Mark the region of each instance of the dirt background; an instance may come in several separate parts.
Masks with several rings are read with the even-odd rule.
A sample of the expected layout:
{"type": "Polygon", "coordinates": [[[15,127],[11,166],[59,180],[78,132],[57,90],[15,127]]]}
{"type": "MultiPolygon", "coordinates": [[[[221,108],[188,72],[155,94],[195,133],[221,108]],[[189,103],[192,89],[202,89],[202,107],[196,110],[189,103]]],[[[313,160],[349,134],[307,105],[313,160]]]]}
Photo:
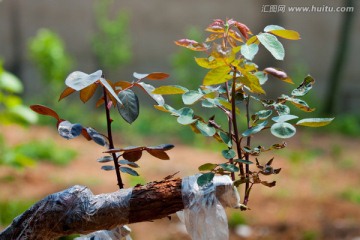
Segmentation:
{"type": "MultiPolygon", "coordinates": [[[[288,142],[288,155],[271,153],[267,153],[260,159],[266,159],[275,156],[275,166],[283,168],[279,175],[269,177],[268,180],[276,180],[278,185],[274,188],[269,188],[262,186],[254,186],[249,205],[252,210],[240,213],[247,224],[230,229],[232,239],[302,239],[306,240],[317,239],[360,239],[360,204],[352,202],[341,197],[344,192],[352,189],[360,193],[360,139],[353,139],[335,135],[299,133],[298,140],[292,140],[288,142]],[[298,162],[289,160],[289,156],[299,155],[300,158],[307,158],[309,149],[320,153],[298,162]]],[[[66,167],[57,166],[47,163],[40,163],[35,167],[19,171],[0,165],[0,180],[11,174],[16,177],[16,181],[6,182],[0,182],[0,200],[34,199],[38,200],[49,194],[62,190],[76,184],[86,185],[96,194],[116,191],[115,174],[100,170],[101,165],[95,161],[101,156],[104,149],[81,138],[68,141],[59,137],[54,130],[44,127],[33,127],[26,129],[18,127],[4,127],[0,126],[0,130],[4,136],[8,145],[13,145],[33,139],[53,139],[61,146],[72,148],[78,150],[78,157],[66,167]]],[[[177,176],[182,177],[195,174],[199,165],[208,162],[222,161],[218,153],[204,149],[196,149],[189,146],[178,145],[169,152],[171,161],[163,161],[156,159],[150,155],[145,155],[139,162],[141,168],[137,169],[143,180],[149,181],[158,180],[176,172],[180,171],[177,176]]],[[[180,224],[178,218],[174,215],[171,220],[165,219],[131,225],[133,239],[160,240],[166,240],[189,239],[184,231],[184,227],[180,224]]],[[[138,182],[133,178],[125,177],[126,188],[138,182]]],[[[228,210],[229,217],[239,210],[228,210]]]]}

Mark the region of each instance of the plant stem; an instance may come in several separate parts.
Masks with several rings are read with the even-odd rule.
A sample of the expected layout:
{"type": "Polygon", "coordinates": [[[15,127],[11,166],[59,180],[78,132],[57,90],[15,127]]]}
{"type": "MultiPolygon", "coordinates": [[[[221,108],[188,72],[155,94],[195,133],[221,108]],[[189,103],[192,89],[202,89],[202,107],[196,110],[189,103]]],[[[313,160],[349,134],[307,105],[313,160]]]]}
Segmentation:
{"type": "MultiPolygon", "coordinates": [[[[112,134],[111,126],[112,120],[110,117],[110,112],[108,106],[108,101],[105,87],[103,87],[104,104],[106,113],[107,128],[109,144],[109,149],[113,149],[114,147],[113,141],[112,134]]],[[[120,166],[117,158],[116,153],[112,153],[112,155],[114,163],[117,179],[118,185],[120,189],[124,188],[120,172],[120,166]]]]}
{"type": "MultiPolygon", "coordinates": [[[[249,200],[250,189],[249,174],[249,164],[246,164],[246,178],[248,178],[248,181],[246,181],[245,186],[245,193],[244,200],[243,204],[246,205],[249,200]]],[[[249,107],[249,103],[250,99],[251,98],[247,97],[246,103],[246,107],[247,125],[248,130],[250,127],[250,120],[249,107]]],[[[249,135],[247,138],[247,143],[246,143],[249,148],[250,148],[251,141],[251,137],[249,135]]],[[[249,160],[249,153],[245,153],[245,158],[248,162],[249,160]]]]}
{"type": "MultiPolygon", "coordinates": [[[[237,154],[240,159],[242,155],[241,152],[240,143],[237,125],[236,114],[235,96],[236,90],[236,74],[237,70],[236,67],[233,67],[233,80],[231,92],[232,94],[231,99],[232,109],[232,119],[233,127],[235,138],[235,142],[237,150],[237,154]]],[[[240,163],[239,165],[241,178],[242,177],[244,177],[244,174],[243,163],[240,163]]]]}

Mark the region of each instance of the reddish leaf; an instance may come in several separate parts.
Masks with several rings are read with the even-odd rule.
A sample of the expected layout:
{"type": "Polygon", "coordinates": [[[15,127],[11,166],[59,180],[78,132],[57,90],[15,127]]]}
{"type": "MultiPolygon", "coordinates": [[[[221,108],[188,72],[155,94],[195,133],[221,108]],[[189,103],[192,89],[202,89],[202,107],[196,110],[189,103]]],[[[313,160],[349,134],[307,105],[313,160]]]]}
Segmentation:
{"type": "Polygon", "coordinates": [[[57,113],[53,110],[45,106],[41,105],[31,105],[30,108],[35,112],[42,115],[52,116],[53,117],[59,121],[60,119],[57,113]]]}
{"type": "Polygon", "coordinates": [[[98,107],[102,105],[103,103],[104,105],[105,100],[104,102],[104,97],[101,97],[96,103],[96,107],[98,107]]]}
{"type": "Polygon", "coordinates": [[[153,156],[160,159],[165,160],[169,160],[170,158],[164,150],[156,150],[147,148],[146,151],[153,156]]]}
{"type": "Polygon", "coordinates": [[[121,88],[121,90],[123,90],[129,88],[130,88],[134,85],[129,82],[125,81],[119,81],[113,84],[113,85],[115,89],[116,90],[120,90],[120,89],[117,88],[121,88]]]}
{"type": "Polygon", "coordinates": [[[61,94],[58,101],[59,101],[68,96],[74,92],[77,91],[69,87],[67,87],[61,94]]]}
{"type": "Polygon", "coordinates": [[[83,128],[81,134],[89,141],[93,140],[92,139],[90,135],[88,133],[86,129],[87,128],[83,128]]]}
{"type": "Polygon", "coordinates": [[[237,41],[243,42],[243,40],[241,36],[238,32],[235,31],[230,29],[228,32],[228,35],[232,38],[237,41]]]}
{"type": "Polygon", "coordinates": [[[187,39],[181,39],[177,41],[175,41],[175,43],[176,45],[188,48],[189,49],[196,51],[205,51],[209,49],[209,46],[207,44],[203,43],[199,43],[193,40],[187,39]]]}
{"type": "Polygon", "coordinates": [[[264,69],[264,72],[280,79],[285,82],[292,83],[293,85],[293,82],[284,71],[270,67],[264,69]]]}
{"type": "Polygon", "coordinates": [[[94,94],[98,86],[97,84],[92,84],[90,85],[85,88],[81,90],[80,91],[80,98],[83,103],[86,103],[94,94]]]}
{"type": "Polygon", "coordinates": [[[123,156],[123,158],[129,161],[134,162],[138,161],[141,158],[142,154],[142,150],[136,150],[138,151],[134,151],[124,152],[122,156],[123,156]]]}
{"type": "Polygon", "coordinates": [[[174,145],[172,144],[161,144],[161,145],[149,147],[146,147],[146,149],[155,150],[167,151],[172,149],[173,147],[174,149],[174,145]]]}
{"type": "Polygon", "coordinates": [[[250,30],[245,24],[238,22],[236,22],[236,25],[241,34],[246,38],[244,39],[248,39],[248,34],[252,34],[250,30]]]}
{"type": "Polygon", "coordinates": [[[161,80],[169,77],[169,74],[164,73],[160,72],[152,72],[154,73],[150,73],[147,77],[148,79],[153,80],[161,80]]]}
{"type": "Polygon", "coordinates": [[[221,38],[225,35],[222,33],[213,33],[209,35],[205,41],[206,42],[214,41],[215,40],[219,38],[221,38]]]}

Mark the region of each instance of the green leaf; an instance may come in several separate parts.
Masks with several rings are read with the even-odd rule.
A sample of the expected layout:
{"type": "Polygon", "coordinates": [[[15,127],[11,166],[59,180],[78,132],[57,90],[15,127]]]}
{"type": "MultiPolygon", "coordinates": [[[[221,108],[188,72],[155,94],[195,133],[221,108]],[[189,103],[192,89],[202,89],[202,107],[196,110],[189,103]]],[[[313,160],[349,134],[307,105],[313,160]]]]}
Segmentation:
{"type": "Polygon", "coordinates": [[[279,115],[281,116],[274,117],[271,119],[275,122],[285,122],[291,120],[299,118],[297,117],[299,116],[291,115],[279,115]]]}
{"type": "Polygon", "coordinates": [[[101,83],[106,89],[108,93],[112,95],[118,103],[122,104],[121,100],[120,100],[110,84],[105,80],[107,79],[101,78],[99,79],[101,83]]]}
{"type": "Polygon", "coordinates": [[[291,94],[294,96],[303,96],[307,94],[312,88],[312,87],[315,82],[315,81],[309,74],[304,80],[299,86],[299,87],[293,90],[291,94]]]}
{"type": "Polygon", "coordinates": [[[118,164],[124,165],[128,165],[135,168],[139,168],[139,165],[134,162],[132,162],[124,159],[122,160],[117,161],[120,163],[118,164]]]}
{"type": "Polygon", "coordinates": [[[283,46],[274,35],[267,33],[261,33],[257,35],[257,37],[258,39],[267,50],[273,55],[275,59],[279,60],[283,60],[285,55],[285,51],[283,46]]]}
{"type": "Polygon", "coordinates": [[[290,108],[287,106],[283,104],[279,103],[278,104],[274,104],[273,106],[275,110],[276,110],[279,115],[286,115],[290,114],[290,108]]]}
{"type": "Polygon", "coordinates": [[[23,86],[20,80],[14,75],[6,71],[2,71],[0,74],[0,90],[4,90],[13,93],[21,93],[23,90],[23,86]]]}
{"type": "Polygon", "coordinates": [[[211,171],[217,167],[219,165],[211,163],[210,163],[206,163],[198,167],[198,170],[201,171],[211,171]]]}
{"type": "Polygon", "coordinates": [[[254,75],[250,73],[245,73],[244,76],[238,78],[242,84],[243,84],[250,89],[251,92],[258,94],[265,94],[265,92],[261,86],[259,81],[257,77],[254,75]]]}
{"type": "Polygon", "coordinates": [[[101,167],[101,169],[106,171],[110,171],[115,169],[115,167],[110,165],[105,165],[101,167]]]}
{"type": "Polygon", "coordinates": [[[333,121],[334,118],[305,118],[307,119],[303,119],[297,122],[296,125],[302,126],[313,127],[320,127],[325,126],[329,124],[333,121]]]}
{"type": "Polygon", "coordinates": [[[236,156],[236,152],[232,149],[228,149],[230,150],[223,150],[222,152],[222,156],[226,159],[232,159],[236,156]]]}
{"type": "Polygon", "coordinates": [[[191,90],[187,92],[182,95],[182,99],[184,103],[184,104],[189,105],[193,104],[194,103],[203,97],[204,95],[198,91],[191,90]]]}
{"type": "Polygon", "coordinates": [[[269,25],[264,28],[264,32],[268,32],[274,30],[284,30],[286,29],[282,27],[277,25],[269,25]]]}
{"type": "Polygon", "coordinates": [[[296,131],[296,128],[292,125],[286,122],[280,122],[272,125],[271,129],[270,129],[272,134],[276,137],[281,138],[289,138],[295,135],[296,131]]]}
{"type": "Polygon", "coordinates": [[[233,77],[229,75],[230,70],[231,70],[229,66],[225,65],[227,66],[223,66],[212,69],[208,72],[204,78],[203,83],[203,85],[211,85],[220,84],[226,82],[233,77]]]}
{"type": "Polygon", "coordinates": [[[181,115],[177,118],[177,122],[183,125],[186,125],[191,124],[197,121],[198,120],[193,118],[194,114],[193,110],[190,108],[185,107],[187,108],[183,108],[179,110],[178,109],[178,114],[181,115]]]}
{"type": "Polygon", "coordinates": [[[253,162],[245,159],[237,159],[233,161],[236,162],[247,164],[253,164],[253,162]]]}
{"type": "Polygon", "coordinates": [[[260,85],[262,85],[266,83],[268,79],[268,75],[266,74],[262,71],[258,71],[252,74],[254,75],[258,78],[260,85]]]}
{"type": "Polygon", "coordinates": [[[91,74],[87,74],[83,72],[79,71],[71,72],[73,73],[69,74],[65,81],[65,84],[69,87],[76,90],[77,91],[79,91],[94,83],[100,79],[102,75],[102,70],[99,70],[91,74]]]}
{"type": "Polygon", "coordinates": [[[187,92],[189,90],[184,87],[177,85],[171,85],[167,86],[161,86],[155,89],[152,93],[155,94],[169,95],[174,94],[182,94],[187,92]]]}
{"type": "Polygon", "coordinates": [[[224,163],[222,164],[219,165],[219,166],[226,171],[233,172],[238,172],[239,170],[240,169],[236,166],[232,164],[224,163]]]}
{"type": "Polygon", "coordinates": [[[134,84],[144,90],[147,94],[157,102],[157,104],[161,106],[165,104],[164,98],[160,95],[159,94],[155,94],[152,92],[156,89],[152,85],[141,82],[134,84]]]}
{"type": "Polygon", "coordinates": [[[232,142],[228,135],[229,134],[227,134],[223,132],[219,132],[219,135],[222,140],[225,144],[227,144],[228,147],[231,147],[232,146],[232,142]]]}
{"type": "Polygon", "coordinates": [[[96,160],[100,163],[112,162],[113,161],[113,157],[111,156],[106,156],[102,157],[96,160]]]}
{"type": "Polygon", "coordinates": [[[136,120],[139,115],[139,102],[138,98],[135,93],[132,90],[128,89],[126,90],[120,91],[118,95],[119,98],[123,104],[124,105],[117,105],[118,110],[123,119],[130,124],[136,120]]]}
{"type": "Polygon", "coordinates": [[[289,101],[295,106],[301,110],[307,112],[312,112],[316,109],[314,108],[310,108],[309,106],[304,100],[296,98],[288,98],[287,101],[289,101]]]}
{"type": "Polygon", "coordinates": [[[222,66],[226,65],[226,63],[223,58],[218,58],[211,57],[207,58],[195,58],[196,63],[200,66],[204,68],[211,69],[213,69],[222,66]]]}
{"type": "Polygon", "coordinates": [[[245,58],[249,60],[253,60],[254,57],[257,53],[259,49],[258,44],[253,44],[255,43],[248,45],[247,44],[243,44],[241,47],[241,53],[245,58]]]}
{"type": "Polygon", "coordinates": [[[299,40],[300,38],[300,34],[297,32],[293,30],[279,29],[278,30],[274,30],[268,31],[271,33],[282,38],[284,38],[290,40],[299,40]]]}
{"type": "Polygon", "coordinates": [[[36,114],[27,107],[23,105],[18,105],[9,109],[9,114],[10,114],[15,118],[14,121],[18,121],[20,122],[34,124],[37,122],[38,118],[36,114]]]}
{"type": "Polygon", "coordinates": [[[271,115],[273,111],[271,110],[262,110],[255,113],[255,115],[257,115],[260,121],[261,120],[266,120],[270,115],[271,117],[271,115]]]}
{"type": "Polygon", "coordinates": [[[90,127],[89,127],[87,128],[86,129],[86,130],[88,134],[94,142],[102,146],[108,147],[106,146],[108,146],[108,142],[106,138],[95,130],[90,127]]]}
{"type": "Polygon", "coordinates": [[[259,132],[267,125],[267,121],[265,121],[261,123],[256,126],[255,126],[251,128],[250,128],[243,133],[242,135],[245,137],[247,137],[254,134],[259,132]]]}
{"type": "Polygon", "coordinates": [[[215,174],[211,172],[207,172],[209,173],[205,173],[198,177],[197,182],[197,183],[200,187],[212,182],[213,178],[214,178],[215,174]]]}
{"type": "Polygon", "coordinates": [[[139,174],[134,170],[128,167],[122,167],[121,165],[120,170],[121,172],[126,173],[133,176],[139,176],[139,174]]]}
{"type": "Polygon", "coordinates": [[[216,133],[216,129],[213,127],[207,125],[207,124],[200,121],[197,121],[195,125],[196,125],[197,129],[205,136],[212,136],[216,133]]]}

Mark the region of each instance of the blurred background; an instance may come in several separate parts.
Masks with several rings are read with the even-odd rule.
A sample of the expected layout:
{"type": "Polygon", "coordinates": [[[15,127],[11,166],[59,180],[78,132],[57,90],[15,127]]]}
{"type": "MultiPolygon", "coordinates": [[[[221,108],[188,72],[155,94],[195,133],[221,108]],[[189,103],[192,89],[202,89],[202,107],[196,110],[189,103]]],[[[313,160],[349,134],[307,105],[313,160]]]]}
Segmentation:
{"type": "MultiPolygon", "coordinates": [[[[285,61],[277,61],[262,48],[254,60],[262,69],[269,66],[284,69],[298,85],[308,73],[316,79],[314,90],[305,99],[311,107],[318,108],[311,116],[315,117],[336,116],[335,121],[331,125],[316,131],[300,131],[285,150],[269,154],[283,170],[277,178],[278,186],[272,189],[258,187],[254,190],[250,205],[253,210],[247,212],[229,211],[229,224],[233,239],[353,239],[360,238],[360,179],[359,175],[360,117],[360,83],[359,79],[360,29],[359,4],[354,0],[331,1],[319,0],[287,1],[282,0],[264,1],[227,0],[169,1],[154,0],[150,2],[114,0],[62,0],[0,0],[0,229],[8,225],[15,216],[46,195],[76,184],[88,185],[95,193],[116,191],[115,177],[110,173],[102,171],[96,161],[103,150],[81,139],[66,141],[57,136],[53,120],[43,116],[39,117],[27,108],[32,104],[44,104],[60,112],[62,118],[101,130],[105,129],[105,120],[100,110],[94,108],[95,101],[83,105],[75,95],[58,103],[58,97],[65,87],[64,80],[69,73],[76,70],[91,73],[101,68],[108,79],[131,81],[133,72],[147,73],[160,71],[169,73],[170,77],[164,84],[179,84],[191,89],[196,87],[206,73],[197,67],[193,59],[196,53],[175,46],[174,41],[183,38],[190,38],[201,42],[207,35],[203,30],[216,18],[232,18],[246,24],[254,34],[261,32],[265,26],[273,24],[298,31],[301,35],[301,41],[282,41],[286,50],[285,61]],[[309,11],[293,7],[310,7],[309,11]],[[329,9],[340,9],[333,13],[329,9]]],[[[221,147],[215,142],[193,134],[190,129],[177,124],[173,118],[154,109],[149,99],[139,95],[141,108],[139,119],[131,125],[115,118],[114,127],[118,144],[137,145],[156,145],[164,142],[175,143],[176,147],[170,153],[172,161],[158,161],[150,156],[141,164],[140,177],[126,177],[127,186],[159,179],[180,170],[179,177],[197,173],[197,167],[203,163],[221,159],[218,153],[221,147]]],[[[172,221],[164,220],[130,226],[134,229],[133,238],[138,239],[187,239],[183,229],[175,216],[172,221]]],[[[281,81],[266,91],[270,97],[289,90],[281,81]]],[[[169,98],[172,104],[180,106],[181,99],[169,98]]]]}

